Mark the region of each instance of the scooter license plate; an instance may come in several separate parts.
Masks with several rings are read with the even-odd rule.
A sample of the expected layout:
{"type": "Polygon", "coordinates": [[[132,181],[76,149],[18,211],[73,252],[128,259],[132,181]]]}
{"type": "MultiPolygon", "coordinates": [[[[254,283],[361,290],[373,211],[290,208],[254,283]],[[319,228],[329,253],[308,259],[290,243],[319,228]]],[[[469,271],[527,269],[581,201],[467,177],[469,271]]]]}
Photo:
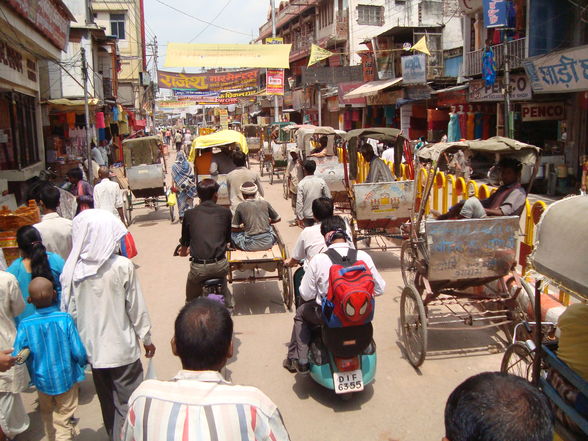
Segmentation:
{"type": "Polygon", "coordinates": [[[361,370],[353,370],[355,371],[343,372],[336,372],[333,374],[335,391],[338,394],[343,394],[355,392],[364,390],[363,376],[361,370]]]}

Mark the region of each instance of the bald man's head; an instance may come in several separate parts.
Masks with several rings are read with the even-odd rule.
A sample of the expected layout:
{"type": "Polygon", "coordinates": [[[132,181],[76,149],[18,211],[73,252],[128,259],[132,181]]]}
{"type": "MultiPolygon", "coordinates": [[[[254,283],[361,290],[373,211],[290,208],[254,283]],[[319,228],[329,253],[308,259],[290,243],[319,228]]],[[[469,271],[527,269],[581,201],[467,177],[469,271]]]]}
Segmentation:
{"type": "Polygon", "coordinates": [[[44,308],[50,306],[54,303],[56,296],[56,292],[51,281],[43,277],[36,277],[29,283],[29,302],[33,304],[37,308],[44,308]]]}

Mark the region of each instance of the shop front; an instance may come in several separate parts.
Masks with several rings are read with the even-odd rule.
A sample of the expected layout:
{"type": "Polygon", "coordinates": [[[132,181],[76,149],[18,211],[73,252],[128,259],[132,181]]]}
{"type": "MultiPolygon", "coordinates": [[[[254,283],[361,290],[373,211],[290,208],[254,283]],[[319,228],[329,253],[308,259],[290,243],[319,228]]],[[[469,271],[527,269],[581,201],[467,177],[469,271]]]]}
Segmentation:
{"type": "Polygon", "coordinates": [[[0,18],[0,27],[9,30],[0,36],[0,180],[8,181],[8,192],[14,193],[16,202],[23,202],[26,194],[26,181],[38,175],[44,167],[44,138],[42,128],[43,117],[40,104],[39,62],[44,59],[59,60],[61,51],[67,43],[67,32],[72,15],[60,0],[49,0],[39,3],[39,10],[35,14],[24,9],[18,0],[8,0],[3,8],[4,13],[0,18]]]}

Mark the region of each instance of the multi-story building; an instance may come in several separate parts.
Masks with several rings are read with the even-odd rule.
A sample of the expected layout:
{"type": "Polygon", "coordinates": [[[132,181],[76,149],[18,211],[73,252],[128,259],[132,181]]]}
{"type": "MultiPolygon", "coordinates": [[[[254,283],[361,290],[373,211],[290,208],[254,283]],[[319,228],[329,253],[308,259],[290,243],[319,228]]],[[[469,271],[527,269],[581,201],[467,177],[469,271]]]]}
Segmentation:
{"type": "Polygon", "coordinates": [[[142,113],[145,102],[145,88],[151,83],[148,79],[146,61],[144,27],[144,20],[142,8],[142,0],[91,0],[94,22],[100,27],[104,29],[106,34],[117,38],[120,58],[120,71],[118,75],[118,103],[142,113]]]}
{"type": "Polygon", "coordinates": [[[74,18],[62,0],[48,0],[37,2],[23,2],[19,0],[1,0],[0,6],[0,193],[4,193],[7,182],[9,191],[15,194],[17,201],[23,201],[26,190],[26,181],[40,173],[44,166],[44,152],[43,119],[40,101],[41,84],[40,80],[41,62],[46,59],[57,61],[61,59],[61,51],[67,47],[70,21],[74,18]]]}

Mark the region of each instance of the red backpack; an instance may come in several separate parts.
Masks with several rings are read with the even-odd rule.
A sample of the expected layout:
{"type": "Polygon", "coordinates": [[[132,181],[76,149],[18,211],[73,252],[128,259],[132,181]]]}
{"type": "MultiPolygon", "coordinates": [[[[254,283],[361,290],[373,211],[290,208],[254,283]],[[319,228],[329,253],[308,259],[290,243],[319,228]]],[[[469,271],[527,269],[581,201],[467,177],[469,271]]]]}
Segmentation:
{"type": "Polygon", "coordinates": [[[325,324],[331,328],[365,325],[372,321],[374,313],[374,289],[375,285],[372,273],[364,261],[357,261],[357,250],[349,248],[347,256],[343,257],[334,249],[328,249],[325,253],[331,260],[332,264],[329,275],[329,286],[327,296],[322,299],[322,314],[325,324]]]}

